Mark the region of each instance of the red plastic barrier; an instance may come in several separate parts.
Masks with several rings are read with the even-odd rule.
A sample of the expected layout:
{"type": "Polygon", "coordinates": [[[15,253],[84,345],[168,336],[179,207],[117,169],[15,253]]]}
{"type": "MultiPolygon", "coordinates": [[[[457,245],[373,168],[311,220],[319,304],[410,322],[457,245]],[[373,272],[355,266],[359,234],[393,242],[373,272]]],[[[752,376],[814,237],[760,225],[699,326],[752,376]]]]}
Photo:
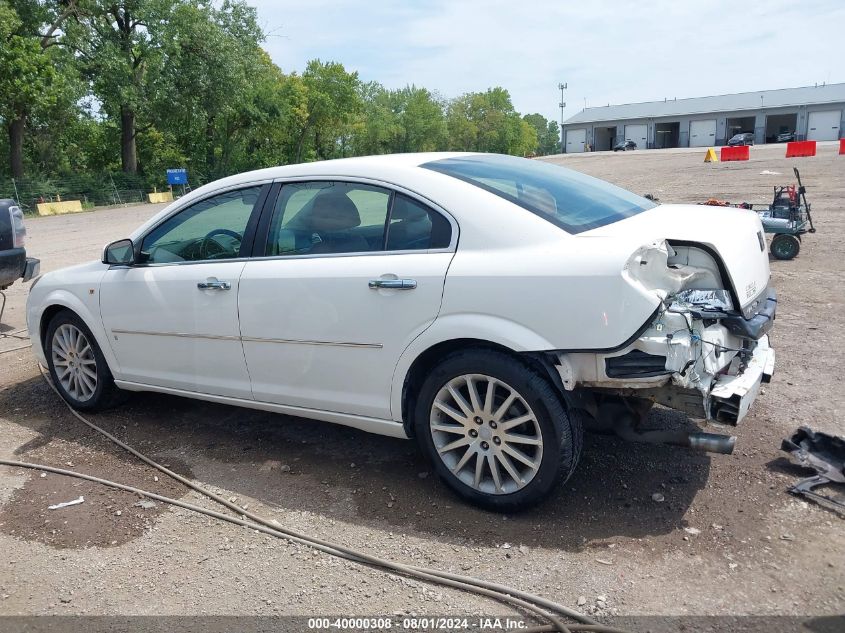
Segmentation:
{"type": "Polygon", "coordinates": [[[811,141],[791,142],[787,143],[786,158],[799,157],[810,157],[816,155],[816,141],[811,141]]]}
{"type": "Polygon", "coordinates": [[[746,145],[742,146],[726,146],[721,148],[720,153],[720,160],[724,162],[731,161],[742,161],[749,160],[750,154],[750,147],[746,145]]]}
{"type": "Polygon", "coordinates": [[[840,138],[840,142],[839,153],[841,155],[845,155],[845,138],[841,139],[840,138]]]}

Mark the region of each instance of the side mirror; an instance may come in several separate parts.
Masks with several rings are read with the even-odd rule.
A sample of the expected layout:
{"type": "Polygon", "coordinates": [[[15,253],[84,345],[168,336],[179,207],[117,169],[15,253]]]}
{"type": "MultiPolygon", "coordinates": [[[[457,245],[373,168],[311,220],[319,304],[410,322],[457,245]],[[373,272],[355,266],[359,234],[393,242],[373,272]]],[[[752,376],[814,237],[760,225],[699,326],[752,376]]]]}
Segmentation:
{"type": "Polygon", "coordinates": [[[129,266],[135,263],[134,243],[129,239],[122,239],[109,244],[103,249],[102,263],[110,265],[120,265],[129,266]]]}

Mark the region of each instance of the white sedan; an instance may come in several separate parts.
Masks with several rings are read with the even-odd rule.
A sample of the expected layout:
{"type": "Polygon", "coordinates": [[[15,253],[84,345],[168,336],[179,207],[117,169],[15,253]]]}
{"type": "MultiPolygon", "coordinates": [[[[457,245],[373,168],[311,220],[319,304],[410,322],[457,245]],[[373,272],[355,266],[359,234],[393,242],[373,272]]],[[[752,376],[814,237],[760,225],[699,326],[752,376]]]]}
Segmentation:
{"type": "Polygon", "coordinates": [[[735,424],[744,417],[760,386],[773,373],[774,357],[767,336],[777,303],[769,287],[768,255],[760,221],[752,211],[704,206],[661,205],[591,177],[547,163],[499,155],[449,153],[365,157],[265,169],[226,178],[197,189],[166,208],[127,238],[106,246],[101,260],[44,274],[32,287],[26,312],[34,350],[69,404],[82,411],[111,405],[120,391],[154,391],[338,423],[384,435],[416,438],[441,478],[465,499],[488,508],[514,510],[535,503],[571,474],[580,455],[584,425],[606,428],[628,437],[730,453],[734,438],[704,433],[681,435],[643,432],[640,425],[653,402],[679,409],[694,417],[735,424]]]}

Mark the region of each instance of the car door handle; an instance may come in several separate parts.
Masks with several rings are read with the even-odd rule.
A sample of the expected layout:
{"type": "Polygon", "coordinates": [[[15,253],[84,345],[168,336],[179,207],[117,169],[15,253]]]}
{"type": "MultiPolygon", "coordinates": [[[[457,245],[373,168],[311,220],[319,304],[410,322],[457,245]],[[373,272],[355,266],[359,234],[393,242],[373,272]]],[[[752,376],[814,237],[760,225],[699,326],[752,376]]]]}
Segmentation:
{"type": "Polygon", "coordinates": [[[369,288],[374,289],[388,289],[409,290],[414,289],[418,286],[416,280],[410,279],[376,279],[369,281],[369,288]]]}
{"type": "Polygon", "coordinates": [[[197,288],[203,290],[231,290],[231,283],[224,281],[213,280],[209,280],[204,282],[197,282],[197,288]]]}

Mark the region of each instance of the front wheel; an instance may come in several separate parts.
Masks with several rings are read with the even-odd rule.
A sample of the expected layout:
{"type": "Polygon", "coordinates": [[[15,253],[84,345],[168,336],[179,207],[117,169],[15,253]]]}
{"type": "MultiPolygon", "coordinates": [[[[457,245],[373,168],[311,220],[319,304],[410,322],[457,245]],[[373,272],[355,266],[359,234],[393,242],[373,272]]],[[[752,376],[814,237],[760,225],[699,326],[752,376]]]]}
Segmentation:
{"type": "Polygon", "coordinates": [[[77,315],[69,311],[62,311],[53,317],[48,326],[45,338],[45,353],[53,382],[63,399],[76,409],[88,411],[102,410],[114,404],[119,392],[113,381],[112,375],[91,331],[77,315]]]}
{"type": "Polygon", "coordinates": [[[519,360],[499,352],[483,350],[468,350],[449,355],[435,368],[421,386],[415,412],[415,430],[418,440],[430,459],[439,477],[460,496],[478,506],[499,511],[517,511],[538,503],[560,482],[568,478],[575,468],[582,447],[582,430],[579,418],[569,416],[555,388],[546,377],[519,360]]]}
{"type": "Polygon", "coordinates": [[[776,259],[783,260],[790,260],[797,256],[800,250],[800,241],[795,235],[787,234],[778,234],[773,239],[771,245],[771,253],[776,259]]]}

